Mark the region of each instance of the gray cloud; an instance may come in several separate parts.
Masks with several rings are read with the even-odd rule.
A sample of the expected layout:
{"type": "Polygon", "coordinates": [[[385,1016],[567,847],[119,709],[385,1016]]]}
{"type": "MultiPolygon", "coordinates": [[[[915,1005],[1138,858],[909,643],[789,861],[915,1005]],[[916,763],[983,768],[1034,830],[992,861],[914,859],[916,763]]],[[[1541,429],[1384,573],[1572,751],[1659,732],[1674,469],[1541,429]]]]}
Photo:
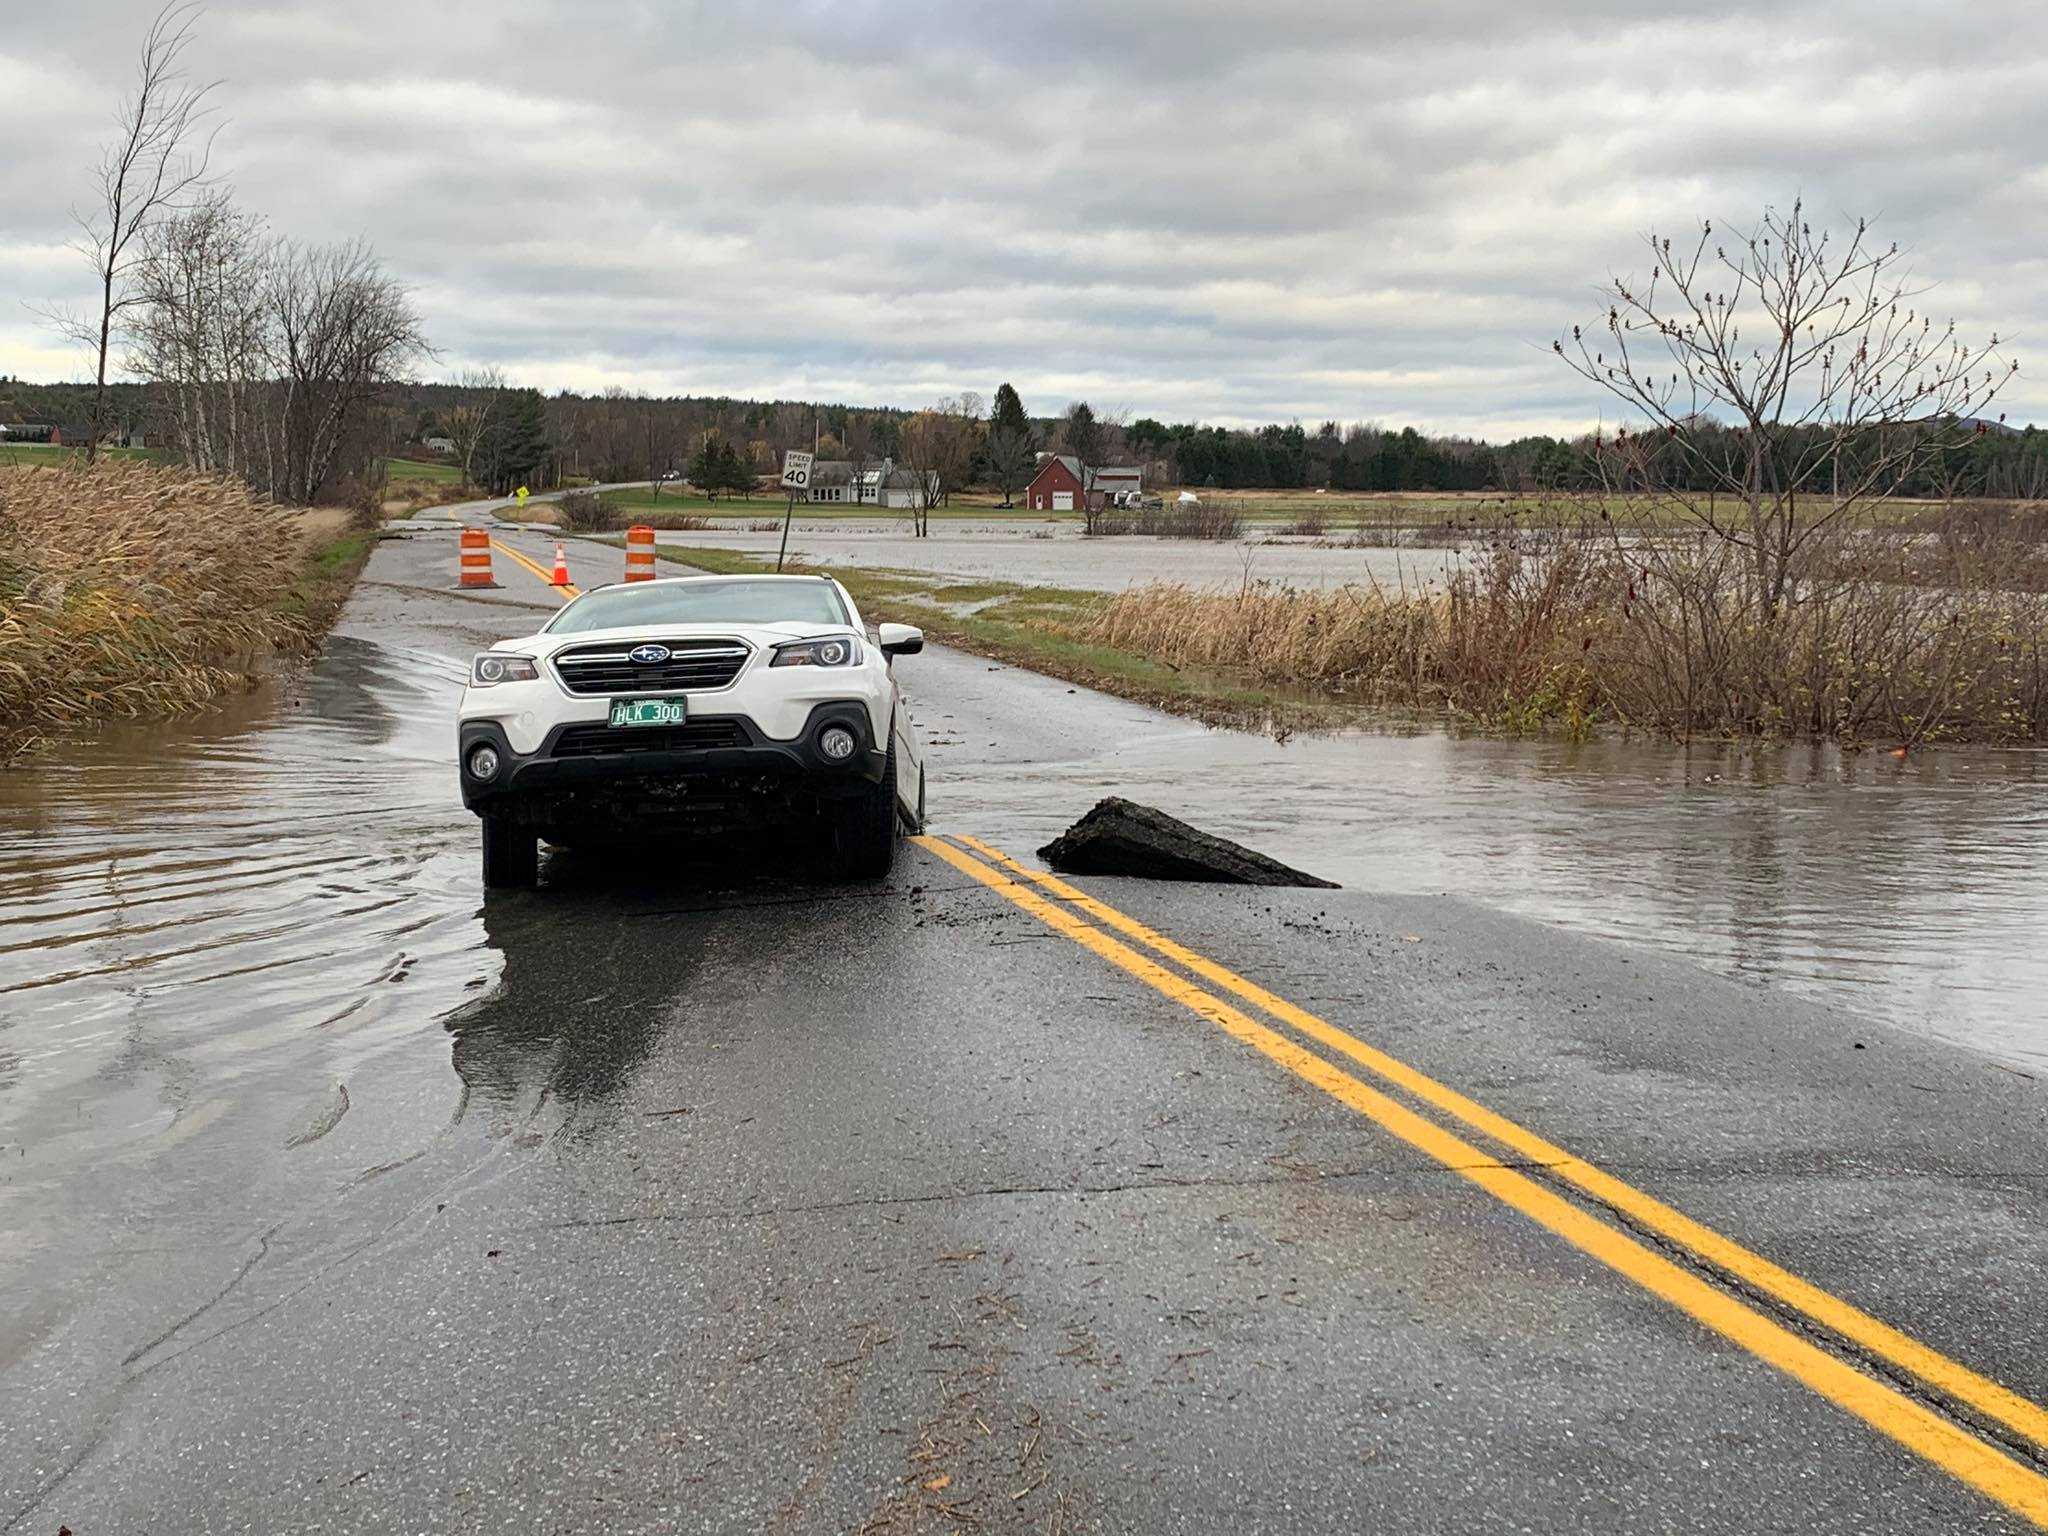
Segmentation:
{"type": "MultiPolygon", "coordinates": [[[[2030,5],[1991,3],[1955,13],[1855,3],[1508,6],[1140,3],[665,5],[646,0],[220,1],[202,17],[198,67],[223,79],[221,157],[244,201],[301,240],[366,235],[419,296],[444,368],[494,361],[539,387],[605,385],[910,404],[1011,378],[1040,412],[1080,395],[1139,413],[1227,422],[1372,418],[1492,434],[1588,424],[1604,404],[1540,351],[1552,334],[1596,312],[1599,280],[1634,266],[1641,232],[1743,222],[1800,194],[1818,218],[1873,217],[1966,328],[2030,341],[2048,329],[2048,50],[2030,5]]],[[[83,302],[86,272],[64,249],[66,218],[153,0],[78,0],[60,27],[0,38],[0,299],[83,302]]],[[[0,303],[0,372],[74,376],[82,366],[18,302],[0,303]]],[[[2016,419],[2048,419],[2048,391],[2028,371],[2003,403],[2016,419]]]]}

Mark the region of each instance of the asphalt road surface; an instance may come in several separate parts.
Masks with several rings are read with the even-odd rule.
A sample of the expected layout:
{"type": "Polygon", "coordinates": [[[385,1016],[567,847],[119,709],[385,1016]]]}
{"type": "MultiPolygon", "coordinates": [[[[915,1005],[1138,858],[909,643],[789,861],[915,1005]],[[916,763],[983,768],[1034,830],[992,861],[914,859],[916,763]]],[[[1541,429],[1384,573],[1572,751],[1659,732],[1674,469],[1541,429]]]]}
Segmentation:
{"type": "MultiPolygon", "coordinates": [[[[66,1079],[57,1053],[0,1096],[0,1283],[0,1530],[48,1532],[1081,1532],[2022,1531],[2048,1526],[2048,1105],[2039,1082],[1983,1056],[1631,948],[1449,898],[1058,880],[949,810],[935,756],[932,827],[882,887],[831,887],[788,869],[677,868],[662,856],[549,859],[540,890],[482,897],[450,763],[426,748],[378,756],[374,741],[436,732],[468,649],[544,616],[550,539],[499,531],[499,591],[452,595],[453,535],[440,530],[381,545],[301,708],[345,720],[319,789],[367,867],[422,859],[445,931],[433,963],[362,986],[345,1019],[279,994],[221,1062],[199,1043],[242,981],[186,990],[201,1017],[122,1024],[133,988],[67,1043],[107,1064],[66,1079]],[[344,701],[381,689],[369,726],[344,701]]],[[[923,727],[998,762],[1069,757],[1180,722],[937,649],[905,676],[923,727]]],[[[572,543],[572,578],[611,579],[617,552],[572,543]]]]}

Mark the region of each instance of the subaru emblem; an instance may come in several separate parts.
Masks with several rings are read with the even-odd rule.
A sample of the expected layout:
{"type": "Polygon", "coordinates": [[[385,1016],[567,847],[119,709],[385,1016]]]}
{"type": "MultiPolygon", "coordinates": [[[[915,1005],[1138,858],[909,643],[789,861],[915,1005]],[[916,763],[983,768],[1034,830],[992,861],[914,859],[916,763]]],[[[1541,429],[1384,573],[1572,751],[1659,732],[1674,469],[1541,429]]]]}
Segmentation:
{"type": "Polygon", "coordinates": [[[643,644],[629,651],[629,659],[636,664],[647,665],[654,665],[668,660],[672,654],[669,648],[659,644],[643,644]]]}

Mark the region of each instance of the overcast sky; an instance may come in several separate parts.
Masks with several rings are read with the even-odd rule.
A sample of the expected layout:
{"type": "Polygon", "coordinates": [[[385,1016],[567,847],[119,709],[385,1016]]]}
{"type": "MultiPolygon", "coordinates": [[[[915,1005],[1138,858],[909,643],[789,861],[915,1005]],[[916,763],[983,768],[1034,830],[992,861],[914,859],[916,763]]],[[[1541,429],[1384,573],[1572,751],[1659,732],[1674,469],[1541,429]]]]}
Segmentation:
{"type": "MultiPolygon", "coordinates": [[[[201,15],[194,69],[221,78],[219,160],[245,202],[299,240],[365,236],[416,294],[438,356],[429,377],[486,361],[541,389],[605,387],[909,405],[1011,379],[1037,415],[1085,396],[1101,410],[1225,423],[1372,419],[1495,436],[1590,425],[1603,402],[1546,352],[1552,335],[1599,312],[1599,280],[1637,267],[1641,232],[1743,222],[1802,193],[1815,218],[1871,217],[1967,329],[2016,337],[2022,380],[2001,402],[2015,421],[2048,420],[2048,363],[2031,368],[2048,330],[2048,36],[2038,4],[1926,5],[1585,1],[1567,4],[1029,3],[670,4],[652,0],[218,0],[201,15]]],[[[89,270],[65,245],[68,217],[156,0],[72,0],[0,29],[0,372],[51,380],[88,371],[23,303],[89,299],[89,270]]]]}

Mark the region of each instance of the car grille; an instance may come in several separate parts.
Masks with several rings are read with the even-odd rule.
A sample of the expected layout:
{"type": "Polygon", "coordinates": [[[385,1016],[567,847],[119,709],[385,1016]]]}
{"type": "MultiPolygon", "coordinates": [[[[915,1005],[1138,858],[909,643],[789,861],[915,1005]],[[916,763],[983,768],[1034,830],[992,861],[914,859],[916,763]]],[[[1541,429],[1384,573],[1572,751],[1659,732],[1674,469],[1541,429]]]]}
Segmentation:
{"type": "Polygon", "coordinates": [[[555,656],[553,666],[564,687],[573,694],[586,695],[714,690],[730,685],[745,664],[751,651],[744,643],[730,638],[649,642],[617,642],[566,649],[555,656]],[[665,645],[671,653],[667,660],[655,663],[635,663],[629,655],[638,645],[647,643],[665,645]]]}
{"type": "Polygon", "coordinates": [[[555,741],[552,755],[558,759],[606,755],[687,751],[749,745],[745,730],[731,719],[703,719],[665,727],[612,727],[601,723],[565,727],[555,741]]]}

